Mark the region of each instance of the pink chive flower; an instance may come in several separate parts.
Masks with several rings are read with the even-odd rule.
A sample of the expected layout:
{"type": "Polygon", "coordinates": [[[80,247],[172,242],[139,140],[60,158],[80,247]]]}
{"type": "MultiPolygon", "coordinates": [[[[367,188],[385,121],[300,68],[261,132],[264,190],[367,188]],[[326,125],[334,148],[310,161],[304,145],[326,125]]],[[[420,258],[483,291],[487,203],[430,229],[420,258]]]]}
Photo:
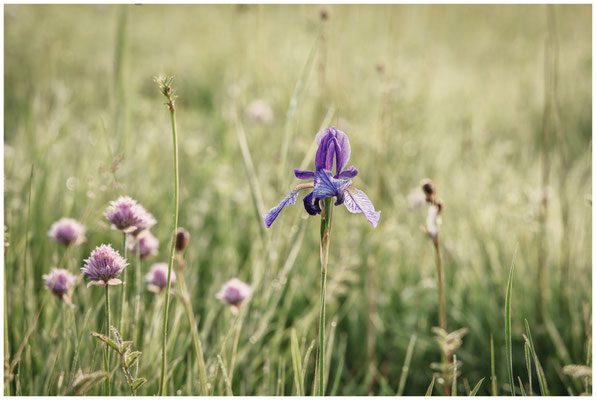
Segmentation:
{"type": "Polygon", "coordinates": [[[70,299],[67,293],[74,285],[76,280],[75,276],[65,269],[61,269],[53,268],[49,273],[42,276],[45,281],[45,284],[48,289],[52,291],[52,294],[62,300],[67,304],[71,304],[70,299]]]}
{"type": "MultiPolygon", "coordinates": [[[[167,285],[168,267],[169,267],[167,263],[154,263],[151,267],[145,279],[148,284],[148,290],[155,293],[161,293],[165,289],[167,285]]],[[[171,284],[174,284],[176,281],[176,275],[173,269],[171,272],[171,284]]]]}
{"type": "Polygon", "coordinates": [[[216,295],[216,298],[220,300],[222,303],[230,305],[233,313],[237,313],[239,308],[243,302],[251,297],[252,293],[251,287],[242,281],[236,278],[233,278],[224,284],[221,289],[216,295]]]}
{"type": "Polygon", "coordinates": [[[122,271],[128,264],[124,258],[115,250],[109,245],[102,244],[94,249],[89,258],[84,260],[85,264],[81,270],[90,281],[87,286],[88,287],[93,285],[98,286],[117,285],[123,283],[119,278],[122,271]]]}
{"type": "Polygon", "coordinates": [[[85,227],[80,223],[74,219],[70,218],[63,218],[53,223],[47,235],[55,241],[66,246],[75,246],[80,244],[85,241],[85,227]]]}
{"type": "Polygon", "coordinates": [[[155,218],[148,212],[135,200],[128,196],[121,196],[116,201],[112,201],[104,214],[104,215],[115,228],[125,233],[139,234],[142,230],[151,228],[156,222],[155,218]]]}
{"type": "Polygon", "coordinates": [[[251,102],[248,106],[245,112],[245,116],[250,123],[268,125],[273,121],[273,112],[271,108],[265,101],[259,99],[251,102]]]}
{"type": "Polygon", "coordinates": [[[138,247],[141,260],[145,260],[157,254],[159,246],[159,240],[148,230],[143,230],[136,236],[129,237],[128,242],[128,250],[132,252],[133,254],[136,253],[138,247]]]}

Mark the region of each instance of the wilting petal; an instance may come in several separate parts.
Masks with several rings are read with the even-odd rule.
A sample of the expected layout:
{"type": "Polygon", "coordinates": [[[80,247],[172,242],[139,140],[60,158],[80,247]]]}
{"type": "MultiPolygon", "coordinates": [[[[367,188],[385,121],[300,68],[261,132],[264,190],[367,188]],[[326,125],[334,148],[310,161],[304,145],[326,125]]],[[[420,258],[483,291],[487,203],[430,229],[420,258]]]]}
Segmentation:
{"type": "Polygon", "coordinates": [[[338,177],[346,179],[345,178],[349,179],[353,178],[358,175],[358,170],[353,166],[351,166],[344,170],[340,173],[338,177]]]}
{"type": "Polygon", "coordinates": [[[351,180],[345,180],[335,179],[330,172],[320,167],[317,167],[313,192],[314,198],[327,198],[335,196],[339,196],[352,184],[351,180]]]}
{"type": "Polygon", "coordinates": [[[95,280],[97,281],[92,281],[88,282],[87,287],[88,288],[92,286],[106,286],[106,282],[105,282],[101,280],[95,280]]]}
{"type": "Polygon", "coordinates": [[[363,213],[364,215],[375,228],[378,223],[380,216],[381,211],[375,211],[374,206],[370,200],[364,192],[353,187],[349,187],[345,192],[345,196],[344,203],[349,211],[353,213],[363,213]]]}
{"type": "Polygon", "coordinates": [[[122,281],[120,279],[114,278],[107,281],[107,285],[118,285],[122,284],[122,281]]]}
{"type": "Polygon", "coordinates": [[[297,169],[295,167],[294,171],[296,178],[304,180],[313,179],[314,179],[315,175],[316,174],[312,171],[308,171],[297,169]]]}
{"type": "Polygon", "coordinates": [[[321,213],[321,209],[319,205],[317,200],[313,198],[314,192],[312,191],[307,195],[305,196],[303,200],[305,209],[308,213],[308,214],[313,216],[321,213]]]}

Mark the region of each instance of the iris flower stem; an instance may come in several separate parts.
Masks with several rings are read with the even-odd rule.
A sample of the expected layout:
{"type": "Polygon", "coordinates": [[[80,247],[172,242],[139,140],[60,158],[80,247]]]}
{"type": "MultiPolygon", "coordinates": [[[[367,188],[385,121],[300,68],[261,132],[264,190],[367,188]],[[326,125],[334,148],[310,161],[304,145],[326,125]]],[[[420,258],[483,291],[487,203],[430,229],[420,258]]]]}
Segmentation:
{"type": "Polygon", "coordinates": [[[324,347],[325,339],[325,322],[326,300],[326,291],[327,271],[330,241],[331,237],[332,207],[332,198],[325,198],[323,201],[324,205],[321,215],[321,242],[320,246],[321,268],[321,294],[320,298],[321,304],[320,318],[319,335],[318,363],[319,381],[319,395],[324,397],[325,357],[324,347]]]}
{"type": "Polygon", "coordinates": [[[171,282],[171,277],[175,251],[175,236],[177,231],[179,207],[178,203],[179,191],[179,179],[178,156],[177,135],[176,126],[175,109],[172,103],[169,107],[170,111],[171,119],[173,141],[174,157],[174,184],[175,188],[174,193],[174,220],[173,235],[171,241],[171,245],[168,269],[167,286],[166,288],[162,339],[162,354],[161,377],[159,392],[160,396],[165,395],[166,373],[166,357],[167,353],[166,349],[167,343],[167,329],[171,282]]]}
{"type": "MultiPolygon", "coordinates": [[[[110,371],[109,364],[109,353],[108,344],[106,343],[104,350],[104,365],[105,369],[108,374],[104,382],[104,395],[109,397],[110,393],[110,382],[109,375],[110,371]]],[[[109,285],[105,285],[105,296],[106,318],[106,336],[110,338],[110,327],[111,323],[110,316],[109,288],[109,285]]]]}
{"type": "MultiPolygon", "coordinates": [[[[123,281],[122,285],[121,294],[121,306],[119,326],[120,334],[125,337],[124,326],[124,318],[126,311],[126,296],[127,276],[127,272],[128,268],[124,268],[122,273],[123,277],[122,281],[123,281]]],[[[126,261],[126,257],[127,259],[126,233],[123,233],[123,256],[126,261]]]]}

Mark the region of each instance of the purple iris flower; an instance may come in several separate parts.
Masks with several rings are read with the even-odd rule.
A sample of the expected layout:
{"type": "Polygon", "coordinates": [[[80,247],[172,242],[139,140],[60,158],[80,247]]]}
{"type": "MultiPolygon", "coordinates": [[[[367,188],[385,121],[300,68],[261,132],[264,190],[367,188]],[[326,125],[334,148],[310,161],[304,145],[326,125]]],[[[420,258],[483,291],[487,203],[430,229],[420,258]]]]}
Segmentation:
{"type": "Polygon", "coordinates": [[[315,172],[294,169],[295,176],[302,180],[314,180],[314,183],[304,183],[299,185],[291,192],[276,206],[263,216],[264,224],[269,228],[285,206],[294,204],[300,190],[308,188],[314,189],[303,198],[305,210],[311,215],[316,215],[321,213],[320,199],[336,197],[335,206],[344,204],[351,213],[362,213],[375,228],[377,226],[381,211],[375,211],[373,204],[364,192],[352,186],[352,180],[359,172],[354,166],[346,167],[350,157],[351,149],[347,134],[333,127],[318,132],[315,139],[318,145],[315,161],[315,172]],[[332,173],[335,163],[335,174],[332,173]]]}

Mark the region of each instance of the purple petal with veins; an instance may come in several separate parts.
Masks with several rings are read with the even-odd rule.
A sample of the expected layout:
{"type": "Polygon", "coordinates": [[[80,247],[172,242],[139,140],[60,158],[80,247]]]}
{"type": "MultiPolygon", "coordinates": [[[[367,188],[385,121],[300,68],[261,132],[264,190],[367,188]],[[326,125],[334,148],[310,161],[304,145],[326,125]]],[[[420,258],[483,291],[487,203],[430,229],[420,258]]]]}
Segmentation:
{"type": "Polygon", "coordinates": [[[314,198],[327,198],[340,195],[352,184],[351,180],[345,180],[335,179],[328,170],[326,170],[318,166],[315,175],[314,189],[313,192],[314,198]]]}
{"type": "Polygon", "coordinates": [[[353,187],[349,187],[345,192],[345,196],[344,203],[349,211],[353,213],[363,213],[364,215],[375,228],[378,223],[380,216],[381,211],[375,211],[374,206],[370,200],[364,192],[353,187]]]}
{"type": "Polygon", "coordinates": [[[294,171],[296,178],[303,180],[314,179],[315,175],[316,174],[312,171],[303,170],[295,168],[294,171]]]}

